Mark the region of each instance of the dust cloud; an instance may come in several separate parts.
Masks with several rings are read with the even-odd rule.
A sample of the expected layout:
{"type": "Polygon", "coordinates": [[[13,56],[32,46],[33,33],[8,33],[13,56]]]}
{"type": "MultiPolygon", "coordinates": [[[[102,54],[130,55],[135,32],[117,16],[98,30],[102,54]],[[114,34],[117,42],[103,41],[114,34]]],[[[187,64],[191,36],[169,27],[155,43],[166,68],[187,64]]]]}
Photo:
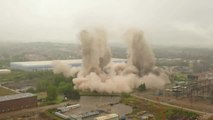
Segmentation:
{"type": "Polygon", "coordinates": [[[59,60],[56,60],[52,62],[53,68],[53,73],[56,74],[62,74],[66,77],[71,77],[69,76],[76,77],[77,75],[77,74],[80,70],[80,68],[76,67],[70,67],[69,64],[64,63],[59,60]]]}
{"type": "Polygon", "coordinates": [[[111,54],[110,50],[107,45],[107,37],[106,32],[102,29],[96,29],[94,30],[89,30],[91,31],[85,30],[81,31],[80,36],[80,41],[81,41],[83,66],[83,76],[85,76],[91,73],[91,72],[95,72],[97,74],[101,74],[102,71],[103,73],[103,68],[110,62],[111,58],[111,54]]]}
{"type": "Polygon", "coordinates": [[[142,77],[142,76],[146,75],[152,71],[154,67],[155,63],[155,58],[152,51],[151,50],[144,39],[144,35],[142,31],[140,30],[133,29],[130,29],[126,32],[125,36],[126,42],[127,40],[128,48],[128,65],[130,65],[136,67],[139,73],[137,74],[142,77]]]}
{"type": "Polygon", "coordinates": [[[79,33],[82,51],[82,66],[81,70],[77,70],[66,65],[60,65],[60,62],[54,62],[54,73],[62,73],[66,76],[73,76],[78,75],[73,80],[74,85],[75,89],[79,89],[85,91],[92,91],[110,93],[116,93],[131,92],[141,84],[145,83],[147,88],[158,89],[163,88],[164,85],[169,82],[168,76],[160,69],[155,67],[155,59],[154,55],[152,51],[145,41],[143,31],[136,29],[129,29],[124,35],[125,40],[128,46],[127,53],[127,63],[123,62],[119,63],[113,63],[111,60],[111,52],[108,46],[107,41],[107,34],[105,29],[97,29],[83,30],[79,33]]]}

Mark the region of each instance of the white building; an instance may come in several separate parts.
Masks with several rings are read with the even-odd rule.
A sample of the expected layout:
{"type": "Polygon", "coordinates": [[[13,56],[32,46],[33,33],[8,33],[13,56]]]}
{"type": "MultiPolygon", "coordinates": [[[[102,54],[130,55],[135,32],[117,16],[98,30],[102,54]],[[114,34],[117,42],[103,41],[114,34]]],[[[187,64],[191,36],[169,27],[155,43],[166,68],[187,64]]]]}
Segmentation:
{"type": "MultiPolygon", "coordinates": [[[[10,64],[10,68],[13,70],[17,70],[32,71],[36,71],[51,70],[53,67],[53,61],[27,61],[25,62],[11,62],[10,64]]],[[[65,64],[67,64],[71,66],[81,66],[81,61],[80,59],[76,59],[74,60],[58,60],[61,62],[65,64]]]]}
{"type": "Polygon", "coordinates": [[[0,74],[7,74],[11,73],[11,70],[7,69],[0,69],[0,74]]]}
{"type": "MultiPolygon", "coordinates": [[[[51,70],[53,67],[53,61],[56,61],[54,60],[52,61],[33,61],[17,62],[11,62],[10,64],[10,68],[13,70],[17,70],[32,71],[38,71],[51,70]]],[[[80,67],[82,63],[82,59],[75,59],[71,60],[57,60],[65,64],[69,65],[73,67],[80,67]]],[[[116,63],[121,62],[126,62],[126,60],[124,59],[119,59],[113,58],[112,61],[116,63]]]]}

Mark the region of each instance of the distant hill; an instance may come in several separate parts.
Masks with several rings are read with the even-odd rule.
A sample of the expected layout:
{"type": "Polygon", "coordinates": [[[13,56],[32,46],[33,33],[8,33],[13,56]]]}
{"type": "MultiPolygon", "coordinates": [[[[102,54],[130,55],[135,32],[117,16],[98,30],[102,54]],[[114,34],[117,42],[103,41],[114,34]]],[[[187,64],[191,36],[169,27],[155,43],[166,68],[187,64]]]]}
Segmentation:
{"type": "MultiPolygon", "coordinates": [[[[67,59],[81,58],[81,49],[79,44],[65,43],[40,42],[17,43],[13,42],[8,43],[4,42],[1,42],[3,43],[0,43],[0,68],[6,68],[9,66],[9,62],[18,61],[33,61],[46,60],[67,59]]],[[[156,57],[159,58],[175,58],[196,59],[204,59],[213,62],[213,49],[197,48],[187,48],[159,46],[152,46],[154,52],[156,57]]],[[[123,46],[115,45],[111,45],[112,55],[115,58],[126,58],[126,48],[123,46]]]]}

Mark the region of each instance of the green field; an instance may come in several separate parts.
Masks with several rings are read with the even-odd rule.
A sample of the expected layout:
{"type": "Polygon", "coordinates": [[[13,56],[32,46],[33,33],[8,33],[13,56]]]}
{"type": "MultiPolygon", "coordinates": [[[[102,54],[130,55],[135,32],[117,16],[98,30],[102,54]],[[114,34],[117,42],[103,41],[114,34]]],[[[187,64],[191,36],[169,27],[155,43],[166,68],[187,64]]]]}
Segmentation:
{"type": "Polygon", "coordinates": [[[8,89],[6,89],[2,87],[0,87],[0,96],[10,95],[15,94],[17,94],[15,92],[8,89]]]}

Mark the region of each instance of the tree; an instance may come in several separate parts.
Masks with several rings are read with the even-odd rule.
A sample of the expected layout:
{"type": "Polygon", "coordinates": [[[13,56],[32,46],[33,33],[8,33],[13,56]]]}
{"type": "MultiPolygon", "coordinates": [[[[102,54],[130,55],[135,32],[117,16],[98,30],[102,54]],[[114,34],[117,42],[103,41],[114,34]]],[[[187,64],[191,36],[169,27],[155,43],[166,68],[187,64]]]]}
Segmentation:
{"type": "Polygon", "coordinates": [[[146,86],[144,82],[143,84],[141,84],[138,88],[139,91],[145,91],[146,90],[146,86]]]}
{"type": "Polygon", "coordinates": [[[211,90],[210,95],[210,101],[212,105],[213,103],[213,90],[211,90]]]}
{"type": "Polygon", "coordinates": [[[73,89],[73,87],[70,83],[60,82],[58,89],[59,93],[64,94],[67,92],[74,90],[73,89]]]}
{"type": "Polygon", "coordinates": [[[36,93],[36,92],[35,88],[31,88],[33,87],[30,88],[25,91],[31,93],[36,93]]]}
{"type": "Polygon", "coordinates": [[[60,94],[64,94],[64,92],[66,88],[67,83],[63,82],[60,82],[58,86],[58,91],[60,94]]]}
{"type": "Polygon", "coordinates": [[[60,83],[65,81],[65,77],[61,74],[56,74],[55,76],[54,74],[53,84],[55,85],[59,85],[60,83]]]}
{"type": "Polygon", "coordinates": [[[37,91],[39,92],[43,91],[47,91],[47,85],[48,87],[50,85],[50,81],[46,79],[43,79],[39,80],[36,86],[37,91]]]}
{"type": "Polygon", "coordinates": [[[67,98],[72,99],[80,99],[80,95],[78,91],[76,90],[71,90],[73,91],[66,92],[65,95],[67,98]]]}
{"type": "Polygon", "coordinates": [[[80,95],[78,91],[74,90],[72,84],[70,83],[60,82],[58,90],[59,93],[64,94],[64,96],[68,98],[69,99],[80,99],[80,95]]]}
{"type": "Polygon", "coordinates": [[[51,101],[56,99],[57,97],[57,88],[55,86],[51,85],[50,84],[47,88],[47,100],[50,100],[51,101]]]}

